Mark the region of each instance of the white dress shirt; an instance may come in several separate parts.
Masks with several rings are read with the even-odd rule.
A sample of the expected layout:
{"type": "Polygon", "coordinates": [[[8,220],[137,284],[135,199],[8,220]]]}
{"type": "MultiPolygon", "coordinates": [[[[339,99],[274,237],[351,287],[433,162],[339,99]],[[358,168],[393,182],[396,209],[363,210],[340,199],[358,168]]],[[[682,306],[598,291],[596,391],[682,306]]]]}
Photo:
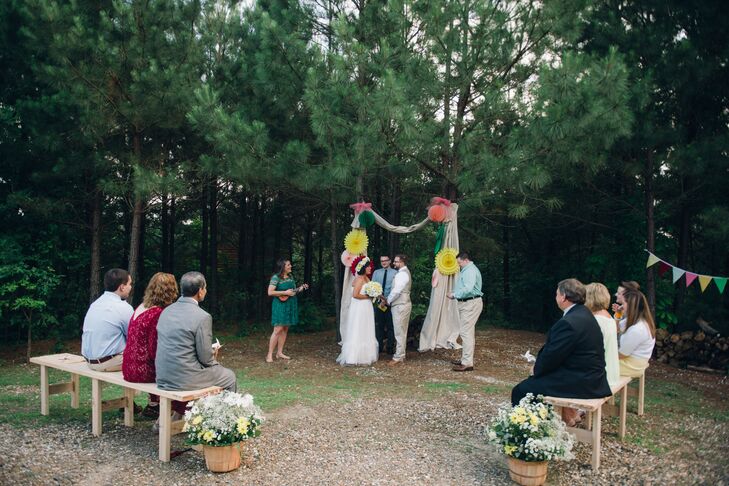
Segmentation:
{"type": "Polygon", "coordinates": [[[388,304],[391,305],[399,298],[406,286],[410,279],[409,274],[406,270],[407,266],[402,266],[398,271],[393,280],[392,289],[390,293],[387,298],[388,304]]]}

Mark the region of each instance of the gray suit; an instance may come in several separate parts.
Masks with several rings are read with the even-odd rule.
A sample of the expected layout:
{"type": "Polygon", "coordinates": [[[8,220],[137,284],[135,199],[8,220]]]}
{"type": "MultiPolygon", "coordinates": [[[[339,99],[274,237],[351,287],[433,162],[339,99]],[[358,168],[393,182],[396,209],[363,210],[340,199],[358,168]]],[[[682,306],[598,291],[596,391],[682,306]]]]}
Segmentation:
{"type": "Polygon", "coordinates": [[[222,366],[214,359],[212,349],[212,316],[200,308],[195,298],[181,297],[178,301],[167,307],[160,316],[157,327],[158,343],[155,363],[156,369],[156,382],[159,389],[172,390],[193,390],[213,386],[219,386],[232,391],[236,391],[236,378],[233,371],[222,366]]]}

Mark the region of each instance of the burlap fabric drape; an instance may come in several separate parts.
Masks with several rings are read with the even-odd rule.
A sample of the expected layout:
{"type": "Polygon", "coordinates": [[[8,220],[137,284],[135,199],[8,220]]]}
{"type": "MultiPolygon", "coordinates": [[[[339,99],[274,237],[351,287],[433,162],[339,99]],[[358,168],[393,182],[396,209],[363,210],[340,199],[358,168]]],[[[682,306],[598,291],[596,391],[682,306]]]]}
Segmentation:
{"type": "MultiPolygon", "coordinates": [[[[457,308],[454,301],[447,299],[446,295],[451,290],[456,276],[447,277],[437,274],[437,285],[431,289],[430,302],[421,333],[419,350],[424,351],[433,349],[437,347],[461,347],[454,343],[459,333],[458,315],[457,308]]],[[[348,267],[344,272],[342,283],[342,297],[340,309],[340,332],[342,339],[346,336],[349,310],[352,294],[352,285],[354,277],[348,267]]],[[[457,217],[458,204],[451,204],[446,221],[446,231],[443,246],[459,249],[458,242],[457,217]]],[[[406,234],[414,232],[424,227],[430,222],[427,218],[416,224],[409,226],[396,226],[391,224],[376,212],[372,211],[375,216],[375,223],[386,230],[401,234],[406,234]]],[[[360,227],[358,216],[354,216],[351,227],[356,228],[360,227]]],[[[426,278],[422,275],[413,278],[426,278]]],[[[416,301],[417,297],[413,295],[412,299],[416,301]]]]}

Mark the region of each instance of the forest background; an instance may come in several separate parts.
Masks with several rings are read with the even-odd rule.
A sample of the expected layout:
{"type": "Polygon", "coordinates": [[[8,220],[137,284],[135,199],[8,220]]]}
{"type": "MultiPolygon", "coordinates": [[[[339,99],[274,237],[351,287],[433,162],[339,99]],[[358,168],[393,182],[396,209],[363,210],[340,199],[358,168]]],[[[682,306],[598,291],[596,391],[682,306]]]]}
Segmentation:
{"type": "MultiPolygon", "coordinates": [[[[692,327],[699,316],[724,333],[729,332],[729,299],[712,284],[705,291],[645,269],[646,248],[679,268],[713,276],[729,276],[729,129],[729,6],[723,1],[638,1],[302,0],[298,1],[110,0],[8,0],[0,3],[0,338],[7,344],[41,338],[77,338],[88,303],[100,294],[103,272],[116,266],[129,269],[136,284],[131,304],[138,304],[152,273],[198,270],[208,276],[208,308],[218,324],[243,335],[268,326],[267,284],[279,256],[292,258],[296,280],[313,284],[301,303],[302,330],[333,328],[341,294],[341,251],[353,215],[348,204],[364,200],[393,224],[409,225],[424,219],[429,198],[440,195],[459,203],[460,247],[470,253],[484,276],[485,309],[481,320],[494,324],[544,331],[558,314],[553,299],[556,282],[569,276],[605,283],[613,292],[620,280],[639,280],[655,309],[659,325],[674,331],[692,327]]],[[[414,278],[414,316],[427,309],[436,226],[408,236],[369,229],[370,255],[408,253],[414,278]]]]}

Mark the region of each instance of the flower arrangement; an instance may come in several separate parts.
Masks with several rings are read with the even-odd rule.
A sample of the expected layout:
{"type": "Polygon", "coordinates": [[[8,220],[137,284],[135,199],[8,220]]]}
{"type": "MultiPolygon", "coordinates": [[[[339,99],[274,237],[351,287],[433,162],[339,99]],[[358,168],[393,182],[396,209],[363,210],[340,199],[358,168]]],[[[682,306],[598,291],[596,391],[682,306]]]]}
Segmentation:
{"type": "Polygon", "coordinates": [[[183,431],[187,433],[187,439],[190,444],[200,444],[210,446],[222,446],[231,445],[260,435],[259,427],[264,419],[259,408],[253,402],[253,397],[249,394],[242,395],[234,392],[224,391],[218,394],[209,395],[194,401],[190,409],[185,412],[183,431]]]}
{"type": "Polygon", "coordinates": [[[383,292],[382,285],[378,282],[374,281],[370,281],[363,286],[363,290],[366,295],[372,298],[373,303],[377,303],[379,299],[383,292]]]}
{"type": "Polygon", "coordinates": [[[345,248],[351,255],[357,255],[365,253],[368,245],[368,238],[366,232],[360,229],[352,229],[345,237],[344,242],[345,248]]]}
{"type": "Polygon", "coordinates": [[[441,249],[437,254],[435,258],[435,264],[438,271],[443,275],[447,276],[456,274],[458,272],[459,268],[456,257],[458,253],[456,249],[447,247],[441,249]]]}
{"type": "Polygon", "coordinates": [[[572,451],[574,440],[572,435],[566,431],[565,425],[561,418],[554,411],[552,405],[545,403],[541,395],[535,397],[531,394],[527,394],[516,406],[501,408],[492,423],[488,431],[488,441],[500,447],[506,455],[526,462],[545,461],[554,459],[561,460],[567,460],[573,458],[572,451]]]}
{"type": "Polygon", "coordinates": [[[374,272],[374,265],[372,261],[365,255],[360,255],[354,258],[350,266],[351,273],[355,276],[361,271],[363,267],[368,266],[370,267],[371,272],[374,272]]]}

